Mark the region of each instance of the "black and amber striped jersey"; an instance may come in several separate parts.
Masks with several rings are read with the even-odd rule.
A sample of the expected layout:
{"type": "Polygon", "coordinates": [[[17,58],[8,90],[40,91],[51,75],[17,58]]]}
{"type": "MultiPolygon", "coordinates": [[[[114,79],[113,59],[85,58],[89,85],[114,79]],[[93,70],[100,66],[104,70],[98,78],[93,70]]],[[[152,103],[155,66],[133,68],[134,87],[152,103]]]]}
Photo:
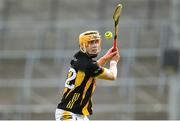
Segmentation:
{"type": "Polygon", "coordinates": [[[71,61],[71,66],[68,72],[66,81],[65,82],[65,87],[64,89],[62,98],[60,103],[59,103],[57,108],[72,112],[76,114],[88,115],[92,114],[92,96],[96,86],[95,79],[95,77],[103,73],[103,68],[99,66],[98,66],[97,62],[90,57],[86,54],[79,51],[74,56],[74,57],[71,61]]]}

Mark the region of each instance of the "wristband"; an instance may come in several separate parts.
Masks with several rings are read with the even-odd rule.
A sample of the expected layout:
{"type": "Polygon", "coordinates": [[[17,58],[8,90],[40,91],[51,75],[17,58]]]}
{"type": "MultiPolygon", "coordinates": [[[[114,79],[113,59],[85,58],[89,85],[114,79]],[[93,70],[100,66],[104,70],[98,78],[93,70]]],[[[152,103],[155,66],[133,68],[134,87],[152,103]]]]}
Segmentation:
{"type": "Polygon", "coordinates": [[[117,66],[117,62],[115,60],[111,60],[110,62],[110,66],[112,64],[116,64],[117,66]]]}

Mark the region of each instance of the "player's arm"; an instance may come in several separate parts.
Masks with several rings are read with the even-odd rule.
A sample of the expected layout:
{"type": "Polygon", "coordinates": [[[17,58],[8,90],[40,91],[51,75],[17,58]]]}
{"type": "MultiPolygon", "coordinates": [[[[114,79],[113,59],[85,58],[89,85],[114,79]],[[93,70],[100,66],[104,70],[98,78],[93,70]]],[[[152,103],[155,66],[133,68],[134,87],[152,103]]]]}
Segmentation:
{"type": "Polygon", "coordinates": [[[117,62],[115,61],[110,61],[110,65],[109,69],[105,68],[103,68],[103,72],[99,75],[95,78],[101,79],[108,80],[115,80],[117,77],[117,62]]]}
{"type": "Polygon", "coordinates": [[[97,61],[98,65],[103,66],[110,60],[112,59],[112,58],[116,53],[116,51],[113,51],[113,47],[111,48],[110,48],[104,56],[103,56],[98,60],[97,61]]]}
{"type": "Polygon", "coordinates": [[[114,53],[116,53],[112,58],[110,61],[110,64],[109,69],[105,68],[103,68],[103,72],[95,78],[101,79],[110,80],[115,80],[117,77],[117,62],[119,61],[120,57],[118,50],[116,50],[116,52],[114,53]]]}

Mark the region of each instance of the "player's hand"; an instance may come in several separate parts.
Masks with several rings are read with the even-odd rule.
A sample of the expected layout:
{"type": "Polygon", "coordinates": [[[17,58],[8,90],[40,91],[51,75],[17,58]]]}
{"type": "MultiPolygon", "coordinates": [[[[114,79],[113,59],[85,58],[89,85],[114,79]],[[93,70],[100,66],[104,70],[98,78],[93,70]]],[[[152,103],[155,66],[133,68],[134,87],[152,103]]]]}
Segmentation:
{"type": "Polygon", "coordinates": [[[117,53],[116,49],[115,52],[113,47],[111,47],[103,57],[106,61],[108,61],[112,59],[117,53]]]}
{"type": "Polygon", "coordinates": [[[117,63],[120,59],[120,56],[118,48],[117,48],[113,50],[115,53],[115,55],[110,59],[116,61],[117,63]]]}

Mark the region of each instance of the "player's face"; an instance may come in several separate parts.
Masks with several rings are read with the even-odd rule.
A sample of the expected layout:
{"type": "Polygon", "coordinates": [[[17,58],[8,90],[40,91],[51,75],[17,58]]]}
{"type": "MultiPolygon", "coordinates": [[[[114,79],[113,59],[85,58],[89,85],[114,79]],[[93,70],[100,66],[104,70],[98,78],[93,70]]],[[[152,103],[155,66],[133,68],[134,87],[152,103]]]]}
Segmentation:
{"type": "Polygon", "coordinates": [[[90,41],[89,41],[86,48],[86,52],[89,54],[98,54],[99,53],[101,49],[100,44],[100,40],[98,39],[90,41]]]}

